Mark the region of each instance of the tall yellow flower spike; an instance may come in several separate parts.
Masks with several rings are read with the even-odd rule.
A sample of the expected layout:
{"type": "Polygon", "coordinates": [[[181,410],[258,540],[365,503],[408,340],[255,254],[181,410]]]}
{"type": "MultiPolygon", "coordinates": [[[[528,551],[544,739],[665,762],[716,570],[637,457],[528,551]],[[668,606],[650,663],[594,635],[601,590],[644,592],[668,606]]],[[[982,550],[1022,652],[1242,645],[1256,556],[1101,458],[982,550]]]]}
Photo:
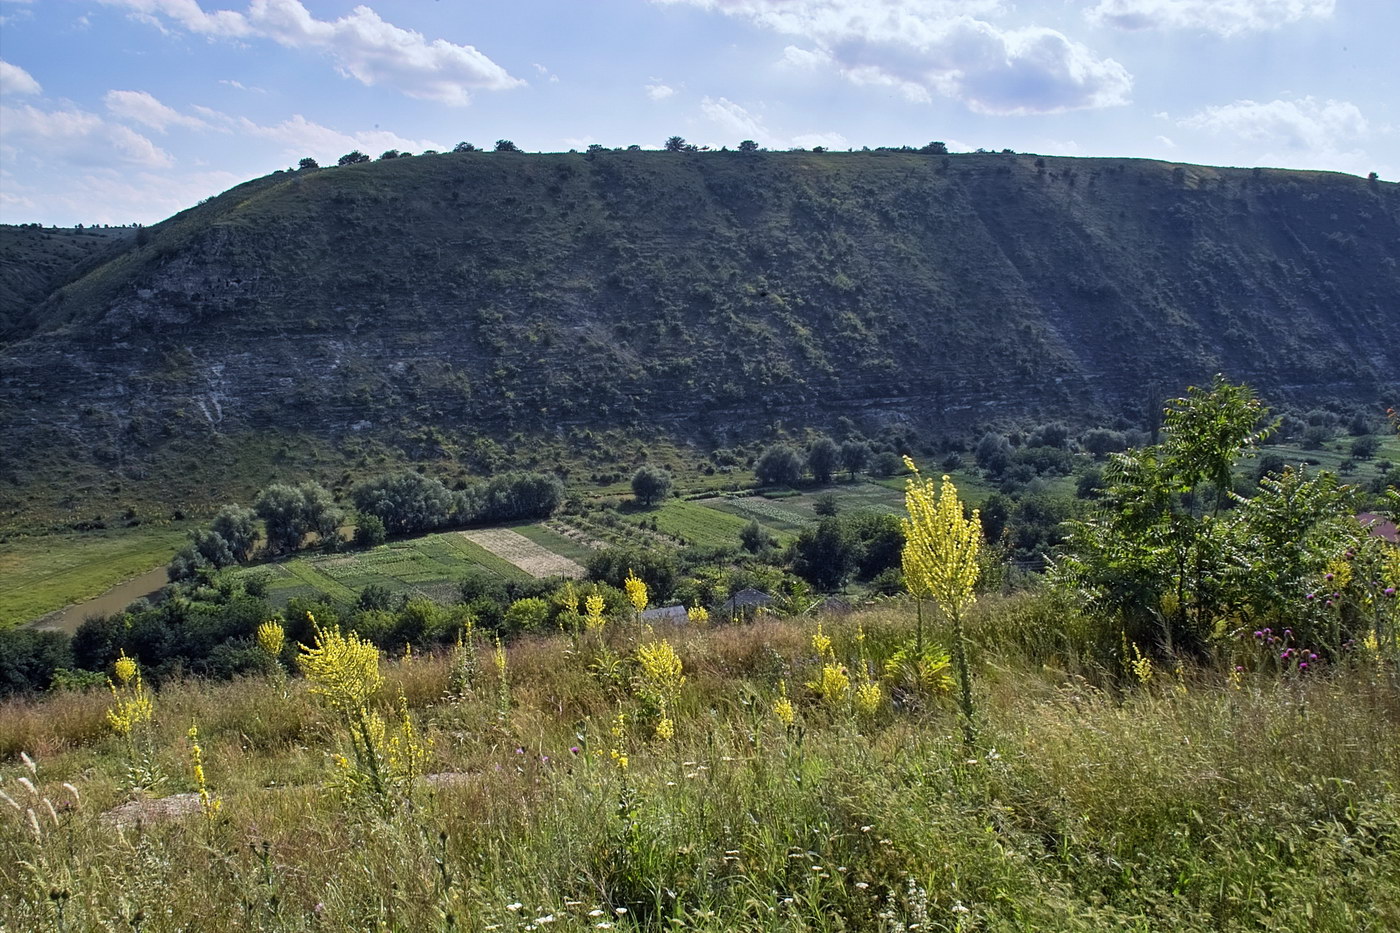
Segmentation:
{"type": "Polygon", "coordinates": [[[338,627],[317,630],[315,647],[309,648],[302,645],[298,663],[310,684],[310,693],[321,698],[333,709],[346,715],[355,715],[383,683],[379,668],[379,651],[373,644],[362,640],[355,633],[343,634],[338,627]]]}
{"type": "Polygon", "coordinates": [[[193,775],[202,811],[206,819],[212,823],[221,808],[221,801],[211,795],[208,789],[202,761],[203,753],[199,741],[197,725],[193,723],[187,733],[190,744],[190,757],[193,775]]]}
{"type": "Polygon", "coordinates": [[[126,686],[138,673],[137,663],[125,654],[123,649],[114,665],[114,672],[119,684],[126,686]]]}
{"type": "Polygon", "coordinates": [[[114,734],[128,739],[137,727],[154,719],[154,701],[145,688],[137,663],[122,652],[114,666],[117,679],[121,685],[108,681],[113,697],[113,706],[106,711],[106,719],[114,734]]]}
{"type": "Polygon", "coordinates": [[[931,598],[946,612],[958,615],[975,601],[974,589],[979,573],[978,557],[982,536],[979,511],[974,510],[970,518],[964,518],[957,491],[949,476],[942,476],[941,488],[936,495],[933,482],[921,476],[912,460],[905,456],[904,463],[913,475],[906,483],[906,508],[910,516],[900,522],[907,538],[901,560],[907,585],[914,598],[931,598]]]}
{"type": "Polygon", "coordinates": [[[605,601],[601,594],[594,592],[585,599],[585,628],[589,631],[595,631],[602,628],[605,623],[604,611],[605,601]]]}
{"type": "Polygon", "coordinates": [[[260,649],[271,658],[276,659],[281,656],[285,642],[285,631],[281,625],[274,621],[266,621],[259,626],[256,633],[256,640],[260,649]]]}
{"type": "Polygon", "coordinates": [[[629,567],[628,575],[624,581],[624,587],[628,598],[638,613],[646,609],[648,601],[648,591],[646,583],[635,576],[629,567]]]}
{"type": "Polygon", "coordinates": [[[959,678],[965,744],[974,745],[973,701],[967,651],[962,623],[963,611],[975,601],[975,586],[979,573],[978,555],[982,536],[979,512],[975,510],[966,519],[955,487],[948,475],[942,476],[941,487],[936,494],[933,482],[921,476],[913,460],[906,456],[903,462],[912,475],[906,482],[906,508],[909,516],[900,522],[906,538],[902,561],[907,587],[915,598],[918,617],[917,654],[923,655],[922,599],[932,599],[953,627],[953,655],[959,678]]]}

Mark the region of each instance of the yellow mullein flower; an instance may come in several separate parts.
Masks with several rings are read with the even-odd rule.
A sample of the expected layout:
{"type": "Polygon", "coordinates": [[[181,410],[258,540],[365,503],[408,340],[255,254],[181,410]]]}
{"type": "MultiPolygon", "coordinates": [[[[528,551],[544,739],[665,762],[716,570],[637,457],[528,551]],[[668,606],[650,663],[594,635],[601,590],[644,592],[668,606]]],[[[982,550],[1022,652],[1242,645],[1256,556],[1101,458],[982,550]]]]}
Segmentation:
{"type": "Polygon", "coordinates": [[[708,611],[703,607],[698,606],[690,608],[687,612],[687,618],[690,623],[698,626],[702,626],[708,623],[710,617],[708,611]]]}
{"type": "Polygon", "coordinates": [[[285,631],[281,625],[274,621],[266,621],[259,626],[256,633],[256,640],[259,647],[265,654],[274,659],[280,658],[285,644],[285,631]]]}
{"type": "Polygon", "coordinates": [[[884,697],[880,686],[877,682],[867,681],[856,688],[854,696],[855,707],[860,714],[867,717],[873,716],[880,708],[884,697]]]}
{"type": "Polygon", "coordinates": [[[192,771],[202,810],[207,820],[212,822],[217,815],[221,807],[221,801],[212,797],[208,789],[205,774],[202,763],[202,749],[199,743],[197,724],[192,724],[186,735],[190,742],[190,755],[192,771]]]}
{"type": "Polygon", "coordinates": [[[343,634],[338,627],[317,630],[315,647],[302,646],[298,663],[310,684],[310,692],[324,700],[329,707],[347,715],[355,714],[379,688],[382,682],[379,666],[379,651],[373,644],[362,640],[355,633],[343,634]]]}
{"type": "Polygon", "coordinates": [[[132,681],[138,674],[137,662],[125,655],[124,648],[114,665],[114,672],[118,683],[124,686],[132,681]]]}
{"type": "Polygon", "coordinates": [[[812,637],[812,645],[818,657],[822,659],[826,659],[832,656],[832,641],[830,637],[824,634],[822,627],[822,623],[818,620],[816,631],[812,637]]]}
{"type": "Polygon", "coordinates": [[[579,604],[579,599],[577,593],[574,588],[573,581],[569,580],[565,584],[564,590],[561,596],[561,603],[570,615],[577,615],[579,604]]]}
{"type": "Polygon", "coordinates": [[[973,510],[970,518],[964,518],[962,505],[950,476],[944,475],[936,496],[933,482],[922,477],[911,459],[905,456],[904,463],[913,475],[906,483],[905,501],[908,517],[900,522],[907,538],[901,559],[907,587],[915,599],[918,618],[916,653],[923,656],[922,599],[929,598],[936,603],[953,628],[953,659],[959,675],[964,741],[969,746],[975,742],[974,713],[970,671],[962,623],[962,614],[975,600],[974,588],[980,572],[978,558],[982,536],[979,511],[973,510]]]}
{"type": "Polygon", "coordinates": [[[662,741],[668,741],[674,737],[675,732],[675,728],[673,720],[669,718],[662,718],[658,723],[655,729],[655,736],[662,741]]]}
{"type": "Polygon", "coordinates": [[[648,591],[646,583],[635,576],[629,567],[628,575],[624,581],[624,588],[627,596],[637,612],[645,611],[648,601],[648,591]]]}
{"type": "Polygon", "coordinates": [[[807,684],[808,688],[817,693],[828,706],[834,707],[844,704],[850,689],[850,678],[844,667],[832,663],[824,664],[817,679],[807,684]]]}
{"type": "Polygon", "coordinates": [[[921,477],[912,460],[906,457],[905,465],[915,475],[906,482],[906,506],[910,516],[900,522],[907,537],[902,559],[907,587],[916,598],[931,598],[949,614],[960,613],[975,600],[974,588],[979,572],[978,555],[982,537],[979,511],[974,510],[970,518],[964,518],[957,491],[949,476],[942,476],[942,484],[936,495],[932,481],[921,477]]]}
{"type": "Polygon", "coordinates": [[[106,711],[106,718],[110,727],[115,734],[124,738],[130,738],[134,730],[141,725],[152,720],[154,713],[154,701],[144,686],[139,668],[134,660],[125,656],[124,651],[114,667],[121,686],[109,681],[109,687],[113,696],[113,706],[106,711]]]}
{"type": "Polygon", "coordinates": [[[1143,655],[1137,645],[1134,642],[1131,646],[1134,657],[1128,664],[1139,684],[1146,685],[1151,681],[1153,676],[1153,666],[1151,658],[1143,655]]]}
{"type": "Polygon", "coordinates": [[[795,721],[795,710],[787,694],[786,681],[780,681],[779,690],[779,698],[775,701],[773,709],[776,717],[786,728],[791,728],[795,721]]]}
{"type": "Polygon", "coordinates": [[[629,765],[629,758],[624,752],[626,733],[626,721],[624,713],[620,712],[614,717],[610,727],[610,733],[613,741],[609,751],[610,757],[619,771],[626,772],[629,765]]]}
{"type": "Polygon", "coordinates": [[[604,611],[605,601],[601,594],[594,592],[585,599],[585,628],[590,631],[595,631],[601,629],[605,623],[604,611]]]}

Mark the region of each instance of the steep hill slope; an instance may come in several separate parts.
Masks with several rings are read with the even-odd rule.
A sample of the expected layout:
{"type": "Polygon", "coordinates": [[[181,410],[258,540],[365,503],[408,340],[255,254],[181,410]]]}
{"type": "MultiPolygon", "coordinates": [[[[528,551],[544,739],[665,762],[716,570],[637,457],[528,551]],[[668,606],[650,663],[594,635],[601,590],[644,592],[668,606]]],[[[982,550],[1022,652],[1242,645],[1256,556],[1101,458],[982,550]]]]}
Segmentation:
{"type": "Polygon", "coordinates": [[[101,260],[116,255],[138,234],[138,229],[125,227],[111,228],[58,229],[24,225],[0,225],[0,340],[14,339],[28,332],[36,322],[27,318],[27,312],[39,305],[58,288],[74,276],[91,268],[94,259],[101,260]]]}
{"type": "Polygon", "coordinates": [[[278,428],[334,443],[346,435],[410,445],[427,426],[448,436],[528,436],[566,429],[655,424],[679,434],[715,434],[774,421],[825,423],[842,414],[902,417],[931,425],[971,425],[1005,413],[1131,412],[1141,416],[1164,394],[1220,369],[1274,397],[1306,403],[1333,396],[1375,402],[1400,369],[1400,185],[1323,173],[1221,169],[1122,159],[1065,159],[991,154],[603,152],[595,155],[445,154],[270,176],[236,188],[153,228],[124,254],[20,313],[24,326],[0,353],[0,431],[20,456],[11,484],[53,451],[71,451],[134,477],[148,471],[151,452],[183,439],[239,437],[278,428]]]}

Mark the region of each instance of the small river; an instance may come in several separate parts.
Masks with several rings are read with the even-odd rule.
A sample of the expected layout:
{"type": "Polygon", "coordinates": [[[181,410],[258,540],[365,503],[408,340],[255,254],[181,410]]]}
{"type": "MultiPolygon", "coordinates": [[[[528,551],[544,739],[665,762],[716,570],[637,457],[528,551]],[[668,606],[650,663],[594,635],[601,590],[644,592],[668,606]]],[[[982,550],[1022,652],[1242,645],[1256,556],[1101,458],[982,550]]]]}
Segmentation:
{"type": "Polygon", "coordinates": [[[118,612],[139,599],[153,595],[168,583],[166,568],[162,566],[130,579],[85,602],[75,604],[48,614],[28,624],[37,629],[61,631],[71,635],[88,616],[118,612]]]}

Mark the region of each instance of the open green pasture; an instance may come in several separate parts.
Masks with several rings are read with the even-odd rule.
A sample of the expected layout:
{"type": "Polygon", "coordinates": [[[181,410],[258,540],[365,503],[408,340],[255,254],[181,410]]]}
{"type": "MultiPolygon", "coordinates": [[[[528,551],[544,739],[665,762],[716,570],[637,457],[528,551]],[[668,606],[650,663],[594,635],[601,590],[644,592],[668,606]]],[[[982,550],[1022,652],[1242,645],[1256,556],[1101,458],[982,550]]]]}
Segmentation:
{"type": "Polygon", "coordinates": [[[365,551],[293,558],[280,563],[240,568],[229,572],[236,578],[260,574],[267,575],[268,597],[277,605],[296,597],[317,598],[324,595],[340,603],[353,603],[362,589],[373,584],[385,587],[391,592],[451,601],[469,568],[477,568],[511,580],[530,579],[525,572],[454,531],[392,542],[365,551]]]}
{"type": "Polygon", "coordinates": [[[20,624],[75,602],[89,599],[130,578],[166,563],[184,542],[185,526],[168,525],[16,538],[0,545],[0,628],[20,624]]]}

